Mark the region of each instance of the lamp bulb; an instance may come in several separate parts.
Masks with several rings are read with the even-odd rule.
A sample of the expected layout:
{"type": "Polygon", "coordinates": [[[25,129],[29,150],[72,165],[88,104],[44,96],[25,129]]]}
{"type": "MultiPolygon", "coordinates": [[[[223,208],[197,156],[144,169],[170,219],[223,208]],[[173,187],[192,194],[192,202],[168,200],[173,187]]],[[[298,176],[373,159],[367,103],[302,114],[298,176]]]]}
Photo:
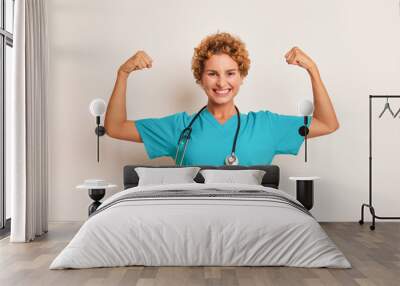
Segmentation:
{"type": "Polygon", "coordinates": [[[308,116],[312,114],[314,109],[313,103],[311,101],[304,99],[306,100],[301,101],[298,106],[298,110],[300,115],[304,116],[308,116]]]}
{"type": "Polygon", "coordinates": [[[106,109],[106,104],[104,100],[99,98],[91,101],[89,108],[90,112],[93,116],[101,116],[105,113],[106,109]]]}

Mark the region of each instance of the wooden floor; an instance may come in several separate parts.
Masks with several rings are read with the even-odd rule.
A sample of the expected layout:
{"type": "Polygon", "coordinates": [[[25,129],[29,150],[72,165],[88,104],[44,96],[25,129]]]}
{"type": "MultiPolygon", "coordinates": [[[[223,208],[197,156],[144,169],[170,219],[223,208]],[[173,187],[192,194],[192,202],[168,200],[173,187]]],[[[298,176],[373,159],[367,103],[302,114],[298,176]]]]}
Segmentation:
{"type": "Polygon", "coordinates": [[[188,285],[225,285],[229,286],[238,285],[344,285],[348,286],[355,285],[400,285],[400,223],[392,222],[379,222],[375,231],[370,231],[367,223],[361,227],[358,223],[325,223],[321,224],[331,238],[344,253],[354,267],[348,270],[338,269],[314,269],[283,267],[129,267],[74,270],[48,270],[49,265],[58,253],[63,249],[79,228],[81,224],[73,223],[56,223],[50,224],[50,229],[48,234],[32,243],[10,244],[8,238],[0,241],[0,286],[35,285],[66,285],[70,286],[81,285],[165,285],[169,286],[188,285]]]}

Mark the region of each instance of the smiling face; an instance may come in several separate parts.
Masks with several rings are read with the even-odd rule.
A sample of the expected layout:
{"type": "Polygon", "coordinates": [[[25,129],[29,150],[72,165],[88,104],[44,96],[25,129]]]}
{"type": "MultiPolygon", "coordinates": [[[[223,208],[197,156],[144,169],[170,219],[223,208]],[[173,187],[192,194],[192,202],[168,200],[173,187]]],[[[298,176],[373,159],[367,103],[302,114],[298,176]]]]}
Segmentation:
{"type": "Polygon", "coordinates": [[[224,105],[228,103],[233,103],[233,99],[237,94],[242,83],[243,79],[239,71],[238,65],[228,54],[218,54],[212,56],[207,60],[205,62],[200,84],[206,93],[210,103],[217,105],[224,105]]]}

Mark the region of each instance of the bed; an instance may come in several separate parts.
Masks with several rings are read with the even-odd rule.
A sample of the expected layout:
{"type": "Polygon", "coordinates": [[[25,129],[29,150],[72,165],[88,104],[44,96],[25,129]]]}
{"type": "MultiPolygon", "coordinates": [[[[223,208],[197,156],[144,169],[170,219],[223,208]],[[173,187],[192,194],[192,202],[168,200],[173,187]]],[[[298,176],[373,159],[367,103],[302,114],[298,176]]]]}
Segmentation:
{"type": "MultiPolygon", "coordinates": [[[[273,266],[351,268],[350,263],[309,212],[292,196],[279,189],[279,167],[274,165],[245,167],[241,166],[197,166],[202,170],[235,170],[243,173],[249,170],[264,170],[260,184],[226,183],[205,182],[203,175],[198,172],[192,183],[176,183],[145,185],[139,185],[138,168],[152,166],[130,165],[124,167],[124,190],[106,199],[98,209],[83,225],[71,241],[52,262],[49,269],[112,267],[136,265],[153,266],[273,266]]],[[[173,166],[165,166],[161,168],[181,168],[173,166]]],[[[160,165],[153,168],[160,169],[160,165]]]]}

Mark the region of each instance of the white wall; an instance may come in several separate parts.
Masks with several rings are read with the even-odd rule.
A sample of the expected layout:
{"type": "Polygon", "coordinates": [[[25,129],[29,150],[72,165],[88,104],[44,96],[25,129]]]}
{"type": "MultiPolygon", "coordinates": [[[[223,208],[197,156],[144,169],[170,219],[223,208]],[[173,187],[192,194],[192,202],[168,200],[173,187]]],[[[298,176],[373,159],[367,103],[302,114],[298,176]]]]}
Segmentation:
{"type": "MultiPolygon", "coordinates": [[[[304,163],[303,146],[298,156],[276,156],[273,163],[281,167],[281,188],[294,195],[295,183],[288,180],[288,176],[315,175],[323,178],[315,183],[315,205],[312,212],[319,221],[355,221],[359,219],[361,203],[368,201],[368,94],[400,94],[400,17],[398,0],[319,1],[315,0],[249,1],[158,1],[54,0],[47,3],[50,44],[49,142],[50,146],[50,221],[73,221],[86,219],[90,201],[86,191],[79,191],[74,188],[86,178],[103,178],[122,186],[122,167],[127,164],[172,164],[172,159],[164,158],[149,161],[142,144],[121,141],[105,137],[101,139],[101,162],[96,161],[95,121],[88,112],[88,105],[92,99],[99,97],[108,101],[114,84],[117,69],[124,60],[141,48],[154,59],[153,69],[136,73],[129,79],[127,101],[129,119],[162,116],[180,111],[195,112],[206,103],[206,97],[195,83],[190,68],[193,49],[206,35],[220,31],[232,32],[246,42],[252,62],[250,72],[236,100],[241,112],[256,111],[266,109],[284,114],[297,114],[297,101],[305,97],[313,99],[308,74],[299,67],[286,65],[284,54],[296,44],[312,57],[317,64],[336,110],[341,126],[338,131],[328,136],[311,139],[309,143],[309,163],[304,163]]],[[[378,215],[399,215],[400,192],[398,175],[400,119],[374,120],[374,167],[374,203],[378,215]]],[[[384,101],[377,101],[373,112],[376,118],[384,106],[384,101]]],[[[400,100],[391,102],[396,111],[400,106],[400,100]]]]}

